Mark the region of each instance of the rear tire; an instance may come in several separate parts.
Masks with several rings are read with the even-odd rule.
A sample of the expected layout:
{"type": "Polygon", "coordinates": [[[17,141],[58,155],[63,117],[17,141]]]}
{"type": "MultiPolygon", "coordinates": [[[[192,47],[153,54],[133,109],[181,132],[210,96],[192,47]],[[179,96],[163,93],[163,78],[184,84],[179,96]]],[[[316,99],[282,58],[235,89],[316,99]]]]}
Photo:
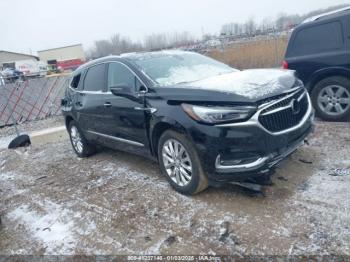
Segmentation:
{"type": "Polygon", "coordinates": [[[311,96],[312,101],[317,115],[324,120],[329,121],[347,121],[350,117],[350,79],[344,77],[338,76],[326,78],[317,83],[312,91],[311,96]]]}
{"type": "Polygon", "coordinates": [[[166,177],[168,181],[175,190],[186,195],[193,195],[205,190],[208,186],[208,179],[204,172],[198,155],[192,142],[183,134],[171,130],[167,130],[160,137],[158,145],[158,156],[160,168],[162,172],[166,177]]]}
{"type": "Polygon", "coordinates": [[[74,150],[77,155],[81,158],[89,157],[90,156],[96,152],[96,148],[87,141],[82,132],[76,121],[72,120],[69,124],[68,127],[68,131],[70,138],[71,143],[74,150]]]}

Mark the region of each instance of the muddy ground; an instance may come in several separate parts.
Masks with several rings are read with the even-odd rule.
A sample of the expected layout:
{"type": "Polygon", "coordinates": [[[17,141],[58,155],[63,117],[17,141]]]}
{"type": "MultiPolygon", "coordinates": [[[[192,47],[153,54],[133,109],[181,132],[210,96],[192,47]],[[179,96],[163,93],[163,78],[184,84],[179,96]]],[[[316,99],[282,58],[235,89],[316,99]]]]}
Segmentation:
{"type": "Polygon", "coordinates": [[[311,137],[309,146],[304,146],[282,164],[273,177],[273,186],[264,188],[264,194],[256,194],[235,186],[226,186],[222,188],[211,188],[194,197],[187,197],[174,192],[160,173],[157,164],[146,159],[118,151],[104,150],[89,159],[77,159],[68,141],[12,151],[0,148],[0,190],[2,218],[0,233],[0,254],[161,254],[219,254],[318,255],[327,254],[350,255],[350,123],[324,123],[318,122],[316,131],[311,137]]]}

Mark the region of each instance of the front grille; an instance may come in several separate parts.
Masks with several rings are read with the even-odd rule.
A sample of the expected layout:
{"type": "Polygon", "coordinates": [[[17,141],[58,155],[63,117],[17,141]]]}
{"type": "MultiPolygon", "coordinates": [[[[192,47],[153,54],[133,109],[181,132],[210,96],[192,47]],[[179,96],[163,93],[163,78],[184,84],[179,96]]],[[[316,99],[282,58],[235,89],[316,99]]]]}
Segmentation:
{"type": "Polygon", "coordinates": [[[308,109],[309,105],[307,94],[303,92],[306,90],[302,90],[297,92],[292,96],[282,100],[272,105],[261,111],[259,117],[259,121],[263,127],[272,132],[277,132],[285,130],[293,127],[299,124],[305,115],[308,109]],[[294,102],[294,110],[292,104],[294,100],[299,102],[294,102]]]}

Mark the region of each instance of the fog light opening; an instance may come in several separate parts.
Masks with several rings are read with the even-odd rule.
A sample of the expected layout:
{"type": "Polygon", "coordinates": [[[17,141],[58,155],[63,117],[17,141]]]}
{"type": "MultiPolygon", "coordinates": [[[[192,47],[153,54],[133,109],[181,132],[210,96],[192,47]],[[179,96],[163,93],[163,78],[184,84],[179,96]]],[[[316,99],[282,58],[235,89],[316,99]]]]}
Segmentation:
{"type": "Polygon", "coordinates": [[[260,158],[258,157],[253,157],[255,158],[249,157],[251,158],[237,159],[231,159],[225,160],[221,159],[221,155],[218,155],[217,159],[216,160],[216,164],[219,164],[221,166],[233,166],[249,164],[254,162],[258,160],[260,158]]]}

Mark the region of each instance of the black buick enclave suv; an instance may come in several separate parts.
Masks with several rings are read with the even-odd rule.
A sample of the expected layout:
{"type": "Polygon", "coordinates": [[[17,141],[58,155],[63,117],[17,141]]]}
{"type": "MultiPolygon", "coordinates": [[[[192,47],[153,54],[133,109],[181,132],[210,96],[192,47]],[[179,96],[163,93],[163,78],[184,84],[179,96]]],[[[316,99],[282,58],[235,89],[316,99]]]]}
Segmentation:
{"type": "Polygon", "coordinates": [[[97,144],[149,156],[159,162],[160,167],[170,183],[177,191],[186,194],[195,194],[212,185],[233,181],[242,181],[264,175],[298,148],[312,129],[314,115],[309,96],[301,81],[296,78],[293,71],[283,70],[253,70],[239,71],[212,59],[195,53],[179,51],[164,51],[160,52],[131,54],[105,57],[85,64],[75,71],[62,101],[62,108],[73,148],[79,157],[87,157],[93,153],[97,144]]]}

